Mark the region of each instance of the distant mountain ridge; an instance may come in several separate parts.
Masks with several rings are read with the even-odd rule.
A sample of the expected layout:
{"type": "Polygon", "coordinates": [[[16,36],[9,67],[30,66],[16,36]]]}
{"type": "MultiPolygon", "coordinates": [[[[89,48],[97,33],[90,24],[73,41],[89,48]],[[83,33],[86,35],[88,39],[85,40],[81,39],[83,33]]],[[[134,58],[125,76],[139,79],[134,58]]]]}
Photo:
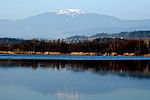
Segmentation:
{"type": "Polygon", "coordinates": [[[85,40],[93,39],[91,40],[102,38],[112,38],[116,39],[114,38],[127,39],[135,39],[146,38],[150,38],[150,31],[135,31],[131,32],[122,32],[113,34],[107,33],[100,33],[90,36],[82,36],[84,35],[81,36],[77,35],[66,38],[72,41],[77,40],[82,40],[80,41],[85,40]]]}
{"type": "Polygon", "coordinates": [[[13,38],[0,38],[0,42],[19,42],[23,41],[23,39],[13,38]]]}
{"type": "Polygon", "coordinates": [[[133,31],[131,32],[123,32],[111,34],[109,33],[99,33],[91,36],[77,35],[65,38],[66,39],[60,39],[52,40],[37,38],[33,38],[28,40],[24,39],[16,38],[0,38],[0,42],[10,42],[12,43],[17,42],[30,41],[34,40],[32,41],[37,41],[42,42],[40,41],[51,42],[49,41],[54,42],[58,41],[64,43],[62,42],[71,43],[87,42],[89,41],[102,42],[116,41],[121,40],[137,40],[141,39],[144,40],[142,39],[147,40],[145,39],[150,40],[150,31],[133,31]]]}
{"type": "Polygon", "coordinates": [[[106,33],[101,33],[91,36],[92,37],[110,37],[121,38],[122,37],[126,39],[132,39],[145,38],[150,38],[150,31],[134,31],[130,32],[123,32],[112,34],[107,33],[109,34],[106,33]]]}
{"type": "Polygon", "coordinates": [[[30,38],[28,39],[35,38],[42,38],[51,39],[64,38],[75,35],[90,35],[103,32],[107,33],[109,32],[113,33],[125,31],[147,30],[150,30],[150,20],[122,20],[118,18],[110,16],[92,13],[76,9],[63,9],[56,12],[48,12],[35,16],[29,17],[24,19],[16,20],[0,20],[0,37],[5,37],[24,38],[30,38]]]}

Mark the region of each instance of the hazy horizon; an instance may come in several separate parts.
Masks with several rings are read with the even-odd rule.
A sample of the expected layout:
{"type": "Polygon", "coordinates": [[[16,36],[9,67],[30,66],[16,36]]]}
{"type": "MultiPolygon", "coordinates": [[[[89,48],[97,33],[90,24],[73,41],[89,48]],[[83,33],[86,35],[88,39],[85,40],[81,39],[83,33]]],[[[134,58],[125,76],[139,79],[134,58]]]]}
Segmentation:
{"type": "Polygon", "coordinates": [[[146,19],[150,19],[150,14],[148,10],[149,8],[150,10],[150,5],[149,7],[150,1],[148,0],[124,0],[126,1],[118,0],[91,0],[93,1],[87,0],[60,0],[43,0],[45,1],[39,0],[25,0],[27,1],[21,0],[1,0],[0,7],[0,19],[14,19],[12,20],[20,19],[36,15],[46,12],[54,12],[59,10],[60,9],[67,9],[71,8],[75,9],[79,9],[90,12],[95,13],[107,15],[116,17],[121,19],[130,20],[137,20],[146,19]]]}

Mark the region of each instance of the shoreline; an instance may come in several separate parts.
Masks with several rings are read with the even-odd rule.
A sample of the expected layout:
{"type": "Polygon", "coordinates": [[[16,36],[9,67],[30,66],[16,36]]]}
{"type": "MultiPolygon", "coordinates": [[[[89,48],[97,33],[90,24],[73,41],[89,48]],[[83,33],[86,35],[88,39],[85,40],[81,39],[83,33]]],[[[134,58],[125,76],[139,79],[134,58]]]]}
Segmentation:
{"type": "Polygon", "coordinates": [[[91,55],[95,56],[93,55],[98,56],[137,56],[150,57],[150,54],[137,55],[134,53],[125,53],[121,55],[114,52],[110,53],[105,53],[101,54],[103,53],[99,53],[87,52],[89,53],[81,52],[74,52],[68,53],[54,52],[41,52],[27,51],[0,51],[0,54],[35,54],[39,55],[37,54],[50,55],[89,55],[93,56],[91,55]]]}

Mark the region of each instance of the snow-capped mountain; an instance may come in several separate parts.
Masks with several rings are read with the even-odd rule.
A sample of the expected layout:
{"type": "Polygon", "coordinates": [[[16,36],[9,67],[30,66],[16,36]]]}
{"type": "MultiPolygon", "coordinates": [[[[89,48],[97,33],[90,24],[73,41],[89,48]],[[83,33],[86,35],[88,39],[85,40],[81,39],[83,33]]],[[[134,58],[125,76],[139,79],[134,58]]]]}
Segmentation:
{"type": "Polygon", "coordinates": [[[19,20],[0,20],[0,37],[10,37],[29,38],[45,38],[49,39],[62,38],[71,36],[76,35],[90,35],[103,32],[112,32],[110,33],[117,32],[127,31],[144,30],[150,30],[150,20],[122,20],[115,17],[104,15],[92,13],[89,13],[89,12],[76,9],[62,9],[56,12],[49,12],[43,13],[39,15],[34,16],[19,20]]]}
{"type": "Polygon", "coordinates": [[[77,9],[62,9],[58,11],[55,13],[60,14],[84,14],[88,12],[77,9]]]}

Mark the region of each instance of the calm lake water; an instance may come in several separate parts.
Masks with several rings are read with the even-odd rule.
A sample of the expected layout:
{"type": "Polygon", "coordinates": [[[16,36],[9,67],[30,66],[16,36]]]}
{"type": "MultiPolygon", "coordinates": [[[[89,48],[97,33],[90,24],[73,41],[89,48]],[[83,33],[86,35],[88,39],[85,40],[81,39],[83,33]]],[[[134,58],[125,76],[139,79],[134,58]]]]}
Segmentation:
{"type": "MultiPolygon", "coordinates": [[[[139,60],[134,60],[131,58],[127,59],[120,59],[115,58],[115,60],[109,60],[110,58],[104,57],[104,59],[97,60],[98,58],[95,60],[90,57],[85,60],[86,56],[80,57],[82,56],[74,56],[77,58],[74,60],[68,60],[62,59],[62,58],[66,56],[57,56],[57,59],[59,58],[63,60],[45,59],[44,60],[45,55],[41,60],[34,55],[31,56],[27,55],[0,55],[0,100],[150,100],[150,60],[143,58],[139,60]],[[17,58],[22,56],[22,60],[17,58]],[[86,60],[91,59],[93,60],[86,60]]],[[[42,55],[38,55],[38,57],[42,57],[42,55]]]]}

